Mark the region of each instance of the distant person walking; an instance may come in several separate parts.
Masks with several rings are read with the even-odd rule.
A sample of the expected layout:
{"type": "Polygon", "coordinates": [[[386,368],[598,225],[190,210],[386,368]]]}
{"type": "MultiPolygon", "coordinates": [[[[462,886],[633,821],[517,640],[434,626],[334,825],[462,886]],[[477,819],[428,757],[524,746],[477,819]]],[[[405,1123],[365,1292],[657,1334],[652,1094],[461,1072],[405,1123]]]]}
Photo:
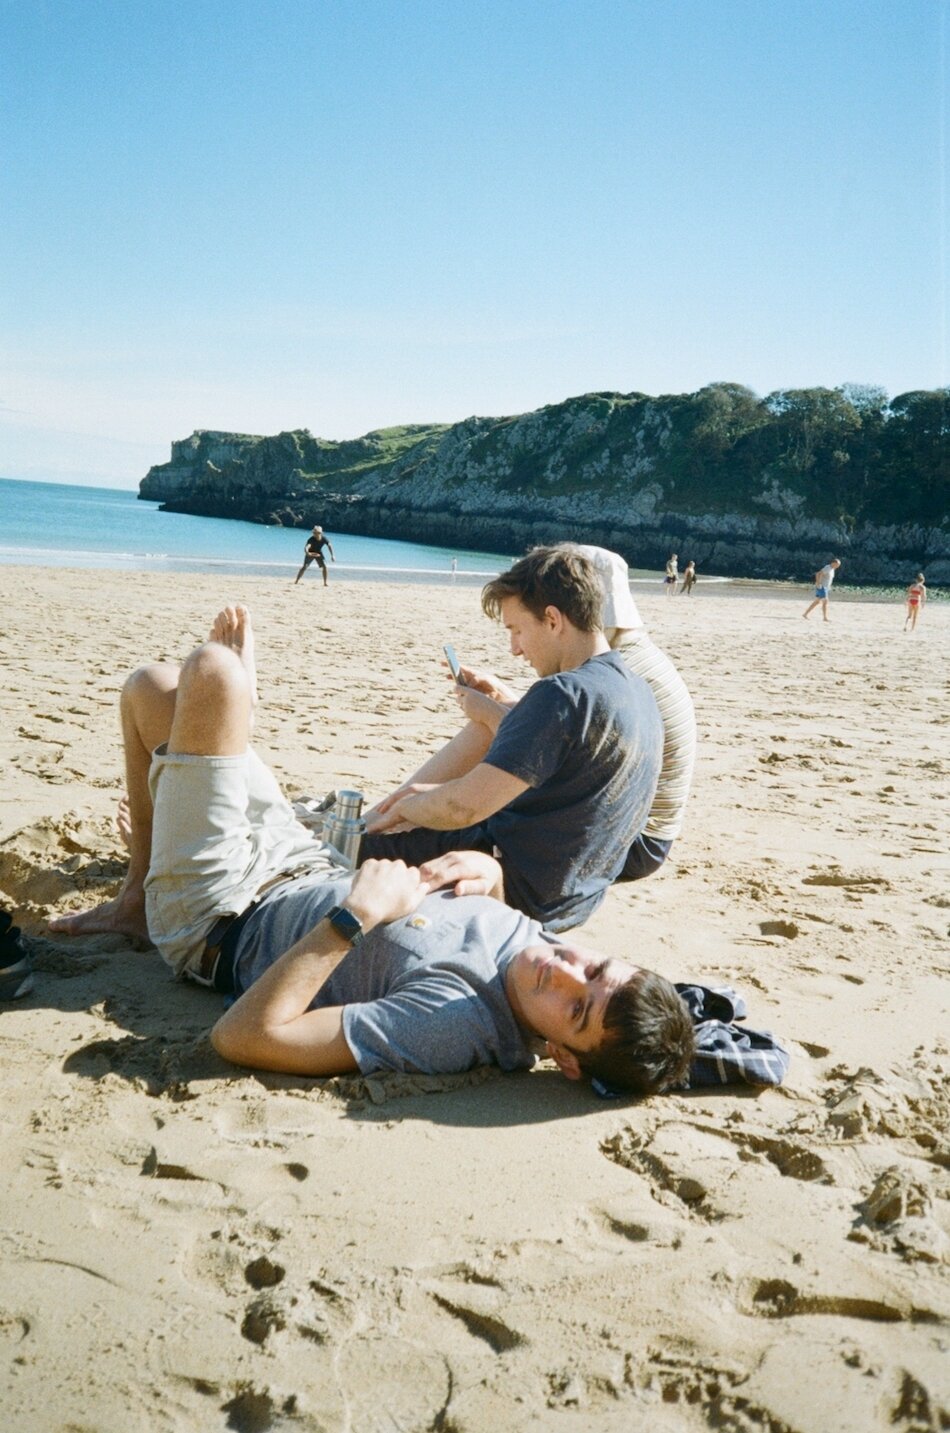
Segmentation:
{"type": "Polygon", "coordinates": [[[828,614],[828,603],[835,574],[841,564],[839,559],[834,558],[814,575],[815,593],[814,598],[802,616],[807,619],[812,611],[820,604],[822,608],[823,618],[826,622],[830,620],[828,614]]]}
{"type": "Polygon", "coordinates": [[[926,603],[926,590],[924,574],[918,573],[916,579],[906,590],[906,597],[907,611],[903,630],[907,631],[909,623],[911,632],[915,629],[919,612],[926,603]]]}
{"type": "Polygon", "coordinates": [[[696,580],[695,563],[691,560],[687,565],[684,571],[679,595],[690,595],[692,588],[695,584],[696,580]]]}
{"type": "Polygon", "coordinates": [[[335,562],[335,556],[329,539],[325,537],[322,527],[314,525],[312,532],[305,545],[303,564],[299,570],[295,579],[294,586],[298,583],[311,562],[316,562],[322,571],[323,575],[323,586],[328,586],[328,571],[323,552],[324,547],[329,550],[331,560],[335,562]]]}
{"type": "Polygon", "coordinates": [[[666,564],[664,583],[666,588],[666,594],[668,598],[672,597],[675,593],[678,579],[678,554],[672,553],[666,564]]]}

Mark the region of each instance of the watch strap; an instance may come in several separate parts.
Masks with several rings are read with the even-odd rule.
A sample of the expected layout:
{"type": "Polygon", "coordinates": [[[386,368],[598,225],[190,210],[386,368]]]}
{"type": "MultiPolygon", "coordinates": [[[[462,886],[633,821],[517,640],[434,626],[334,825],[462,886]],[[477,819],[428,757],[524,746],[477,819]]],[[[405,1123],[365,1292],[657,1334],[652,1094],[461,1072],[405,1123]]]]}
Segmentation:
{"type": "Polygon", "coordinates": [[[327,914],[327,918],[337,933],[351,945],[355,945],[363,937],[363,928],[358,918],[344,906],[338,906],[331,909],[327,914]]]}

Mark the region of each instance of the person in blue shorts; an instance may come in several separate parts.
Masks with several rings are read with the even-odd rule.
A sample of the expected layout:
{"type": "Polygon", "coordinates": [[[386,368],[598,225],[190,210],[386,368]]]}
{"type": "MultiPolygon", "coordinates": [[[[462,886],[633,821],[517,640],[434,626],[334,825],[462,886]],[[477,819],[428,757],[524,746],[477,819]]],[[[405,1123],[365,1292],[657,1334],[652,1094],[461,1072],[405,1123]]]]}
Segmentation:
{"type": "Polygon", "coordinates": [[[416,866],[450,850],[477,849],[497,856],[503,871],[505,900],[556,932],[585,921],[600,904],[609,885],[621,874],[631,844],[647,820],[659,779],[663,755],[663,724],[651,689],[610,646],[604,632],[604,584],[595,562],[573,543],[533,549],[483,588],[482,609],[507,627],[512,654],[528,661],[539,678],[518,701],[495,681],[466,668],[456,697],[468,724],[408,780],[370,811],[360,859],[389,856],[416,866]]]}
{"type": "Polygon", "coordinates": [[[122,688],[122,710],[130,823],[130,866],[119,896],[101,907],[53,920],[50,929],[68,934],[115,931],[150,939],[176,974],[237,998],[213,1028],[212,1041],[224,1058],[253,1067],[315,1076],[384,1070],[450,1073],[489,1063],[507,1071],[528,1068],[539,1051],[554,1059],[568,1079],[587,1075],[640,1094],[659,1092],[685,1080],[694,1050],[692,1020],[672,984],[630,963],[551,939],[538,922],[498,901],[504,881],[500,865],[485,852],[451,852],[414,869],[398,861],[368,859],[355,875],[342,869],[335,852],[298,822],[273,777],[248,744],[256,693],[253,633],[247,609],[237,606],[219,613],[210,637],[181,667],[159,664],[138,669],[122,688]]]}
{"type": "Polygon", "coordinates": [[[836,572],[841,564],[840,559],[834,558],[815,574],[814,598],[802,615],[806,620],[817,605],[821,605],[824,622],[829,621],[828,608],[830,593],[836,572]]]}

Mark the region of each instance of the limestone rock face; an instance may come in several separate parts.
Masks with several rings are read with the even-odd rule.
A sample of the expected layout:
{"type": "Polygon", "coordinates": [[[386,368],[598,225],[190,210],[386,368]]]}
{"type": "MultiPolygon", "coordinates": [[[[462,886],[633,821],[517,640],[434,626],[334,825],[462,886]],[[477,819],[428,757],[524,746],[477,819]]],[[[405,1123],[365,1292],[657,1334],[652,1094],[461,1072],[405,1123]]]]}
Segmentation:
{"type": "MultiPolygon", "coordinates": [[[[852,481],[851,455],[839,430],[821,468],[812,412],[804,448],[782,408],[780,441],[760,400],[737,385],[719,385],[681,398],[650,398],[643,395],[591,394],[531,413],[498,419],[473,417],[459,423],[380,430],[340,444],[316,438],[306,429],[266,437],[201,430],[172,445],[171,462],[153,467],[140,485],[140,497],[158,501],[168,510],[307,528],[320,522],[326,529],[515,554],[532,544],[568,539],[605,545],[620,551],[633,566],[661,568],[672,550],[707,574],[805,580],[833,554],[841,557],[848,582],[907,582],[921,568],[932,584],[950,583],[950,523],[945,509],[935,520],[881,521],[891,513],[886,500],[858,498],[873,489],[872,474],[852,481]]],[[[930,516],[940,507],[931,497],[917,505],[930,516]]]]}

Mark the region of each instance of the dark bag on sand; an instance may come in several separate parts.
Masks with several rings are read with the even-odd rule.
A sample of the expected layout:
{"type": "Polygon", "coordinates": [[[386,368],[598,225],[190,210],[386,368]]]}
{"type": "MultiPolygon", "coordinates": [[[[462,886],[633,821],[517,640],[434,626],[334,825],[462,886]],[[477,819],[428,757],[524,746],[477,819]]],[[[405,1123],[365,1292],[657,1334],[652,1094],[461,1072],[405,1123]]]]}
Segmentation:
{"type": "Polygon", "coordinates": [[[29,993],[33,987],[32,965],[19,928],[13,924],[12,914],[0,906],[0,1001],[13,1000],[29,993]]]}

